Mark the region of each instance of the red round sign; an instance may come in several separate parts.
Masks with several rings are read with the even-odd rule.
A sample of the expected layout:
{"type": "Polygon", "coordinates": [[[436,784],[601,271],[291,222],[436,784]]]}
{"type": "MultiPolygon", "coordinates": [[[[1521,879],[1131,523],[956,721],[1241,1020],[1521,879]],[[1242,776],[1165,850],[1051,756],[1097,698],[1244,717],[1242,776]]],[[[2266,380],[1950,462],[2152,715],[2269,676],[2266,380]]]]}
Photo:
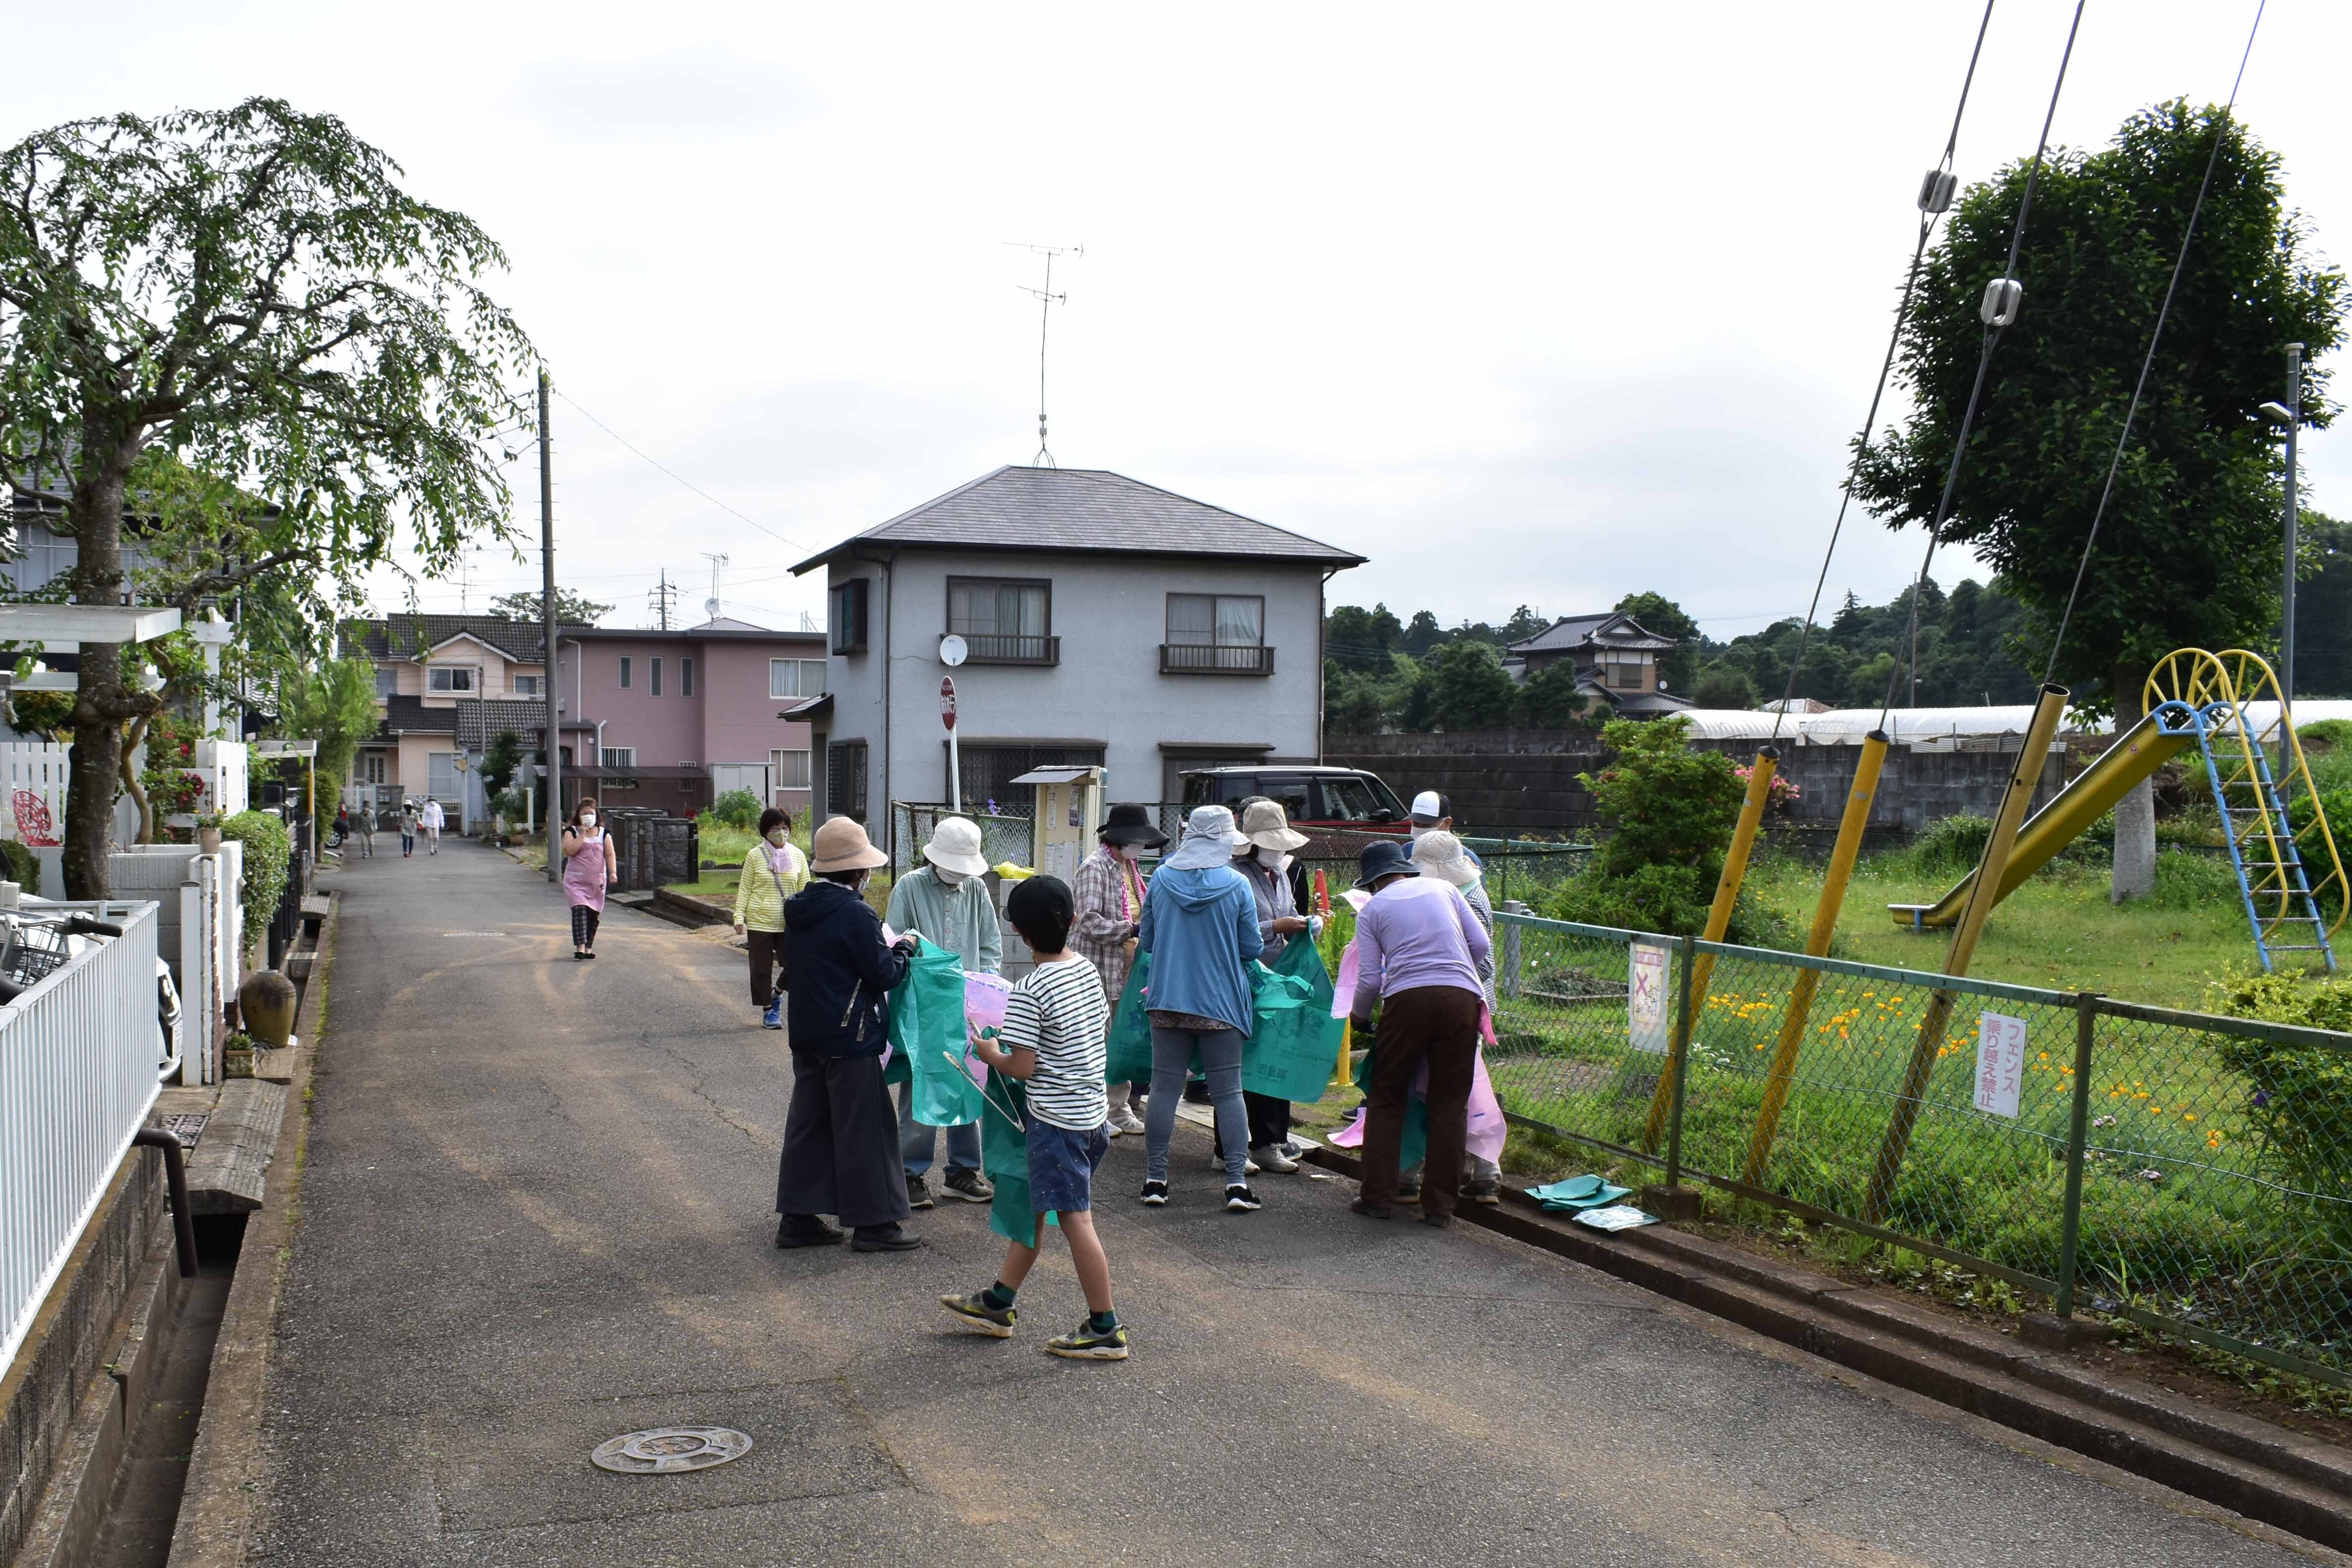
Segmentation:
{"type": "Polygon", "coordinates": [[[954,728],[956,721],[956,694],[952,677],[943,677],[940,688],[940,704],[943,727],[950,731],[954,728]]]}

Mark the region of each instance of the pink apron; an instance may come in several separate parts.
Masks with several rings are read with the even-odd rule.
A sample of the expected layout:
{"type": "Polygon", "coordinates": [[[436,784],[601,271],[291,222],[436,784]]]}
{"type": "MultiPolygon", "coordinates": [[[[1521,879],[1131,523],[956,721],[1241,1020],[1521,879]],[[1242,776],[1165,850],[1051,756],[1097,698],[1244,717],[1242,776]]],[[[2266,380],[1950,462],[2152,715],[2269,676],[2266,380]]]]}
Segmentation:
{"type": "Polygon", "coordinates": [[[600,827],[585,839],[582,850],[569,858],[563,868],[562,881],[570,905],[587,907],[601,911],[604,906],[607,875],[607,849],[604,833],[600,827]]]}

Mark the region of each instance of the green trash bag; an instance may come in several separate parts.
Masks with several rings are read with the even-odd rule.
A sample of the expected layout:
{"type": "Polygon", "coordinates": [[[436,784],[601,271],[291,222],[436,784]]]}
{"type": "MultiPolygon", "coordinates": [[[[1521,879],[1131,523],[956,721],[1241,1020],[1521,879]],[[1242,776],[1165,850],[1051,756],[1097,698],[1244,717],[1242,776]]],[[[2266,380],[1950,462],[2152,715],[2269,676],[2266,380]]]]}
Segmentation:
{"type": "MultiPolygon", "coordinates": [[[[1025,1088],[1020,1081],[992,1071],[988,1078],[982,1111],[982,1169],[995,1189],[991,1206],[990,1230],[1008,1239],[1031,1247],[1039,1245],[1026,1158],[1025,1088]]],[[[1049,1213],[1048,1223],[1058,1223],[1049,1213]]]]}
{"type": "Polygon", "coordinates": [[[1343,1033],[1343,1021],[1329,1016],[1335,992],[1319,953],[1304,937],[1294,937],[1273,966],[1251,964],[1255,993],[1253,1031],[1244,1051],[1242,1086],[1246,1090],[1290,1101],[1318,1102],[1331,1079],[1343,1033]]]}
{"type": "Polygon", "coordinates": [[[968,1050],[963,971],[959,956],[919,938],[904,979],[890,991],[888,1036],[896,1056],[906,1058],[913,1087],[913,1120],[934,1127],[967,1124],[983,1115],[978,1086],[961,1065],[968,1050]]]}
{"type": "Polygon", "coordinates": [[[1106,1083],[1139,1082],[1148,1085],[1152,1075],[1152,1047],[1150,1027],[1143,995],[1151,964],[1150,953],[1139,950],[1129,969],[1124,987],[1117,1004],[1107,1041],[1106,1083]]]}
{"type": "MultiPolygon", "coordinates": [[[[1426,1103],[1421,1095],[1407,1095],[1400,1142],[1399,1170],[1410,1171],[1426,1158],[1428,1118],[1426,1103]]],[[[1352,1078],[1357,1087],[1368,1093],[1373,1076],[1379,1050],[1377,1028],[1369,1036],[1359,1034],[1354,1038],[1365,1053],[1352,1078]]]]}

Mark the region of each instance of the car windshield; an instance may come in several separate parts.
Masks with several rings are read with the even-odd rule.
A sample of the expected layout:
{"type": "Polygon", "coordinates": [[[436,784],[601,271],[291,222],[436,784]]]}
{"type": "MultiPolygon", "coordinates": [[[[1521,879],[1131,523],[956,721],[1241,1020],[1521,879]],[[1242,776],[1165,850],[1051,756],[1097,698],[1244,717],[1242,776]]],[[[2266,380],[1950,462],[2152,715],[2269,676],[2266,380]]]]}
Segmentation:
{"type": "Polygon", "coordinates": [[[1397,819],[1393,803],[1382,800],[1369,780],[1354,776],[1324,777],[1321,787],[1324,805],[1323,819],[1333,821],[1392,821],[1397,819]]]}

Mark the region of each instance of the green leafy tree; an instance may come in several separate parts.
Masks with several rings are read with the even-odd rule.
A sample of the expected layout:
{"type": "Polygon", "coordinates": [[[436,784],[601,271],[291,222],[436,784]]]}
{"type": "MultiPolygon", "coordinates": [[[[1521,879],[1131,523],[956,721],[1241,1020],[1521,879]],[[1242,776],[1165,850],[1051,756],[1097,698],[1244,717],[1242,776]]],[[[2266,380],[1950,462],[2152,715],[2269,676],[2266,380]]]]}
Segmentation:
{"type": "MultiPolygon", "coordinates": [[[[1946,532],[1950,542],[1974,549],[2031,614],[2031,641],[2046,650],[2065,605],[2197,191],[2220,136],[2219,162],[2056,668],[2057,677],[2128,722],[2139,717],[2142,680],[2154,661],[2183,644],[2219,647],[2262,640],[2277,616],[2282,458],[2256,408],[2282,390],[2286,343],[2299,340],[2315,360],[2340,342],[2344,276],[2311,256],[2307,226],[2285,208],[2279,161],[2222,111],[2175,101],[2133,115],[2105,149],[2053,155],[2043,166],[2015,274],[2025,289],[2022,314],[2000,340],[1946,532]]],[[[2001,275],[2026,170],[2018,164],[1966,193],[1924,268],[1900,353],[1900,374],[1916,411],[1862,455],[1856,494],[1893,527],[1927,522],[1934,514],[1980,353],[1978,305],[1988,279],[2001,275]]],[[[2143,789],[2118,812],[2117,895],[2153,886],[2152,795],[2143,789]]],[[[2305,406],[2315,426],[2333,417],[2324,369],[2307,372],[2305,406]]]]}
{"type": "Polygon", "coordinates": [[[1474,730],[1508,726],[1518,690],[1493,646],[1484,641],[1452,642],[1438,651],[1432,661],[1434,707],[1437,720],[1448,731],[1474,730]]]}
{"type": "Polygon", "coordinates": [[[1446,633],[1433,612],[1423,609],[1414,613],[1405,628],[1402,644],[1403,651],[1417,658],[1424,656],[1432,649],[1446,639],[1446,633]]]}
{"type": "Polygon", "coordinates": [[[1382,603],[1369,610],[1354,605],[1342,605],[1330,612],[1326,625],[1326,651],[1328,658],[1346,668],[1375,671],[1386,670],[1391,655],[1401,646],[1402,626],[1382,603]]]}
{"type": "Polygon", "coordinates": [[[1529,676],[1518,689],[1516,709],[1517,722],[1525,727],[1541,729],[1580,728],[1590,723],[1587,697],[1580,689],[1572,661],[1561,659],[1529,676]]]}
{"type": "MultiPolygon", "coordinates": [[[[83,120],[35,134],[0,154],[0,481],[63,496],[63,527],[79,544],[71,591],[81,603],[117,604],[125,591],[185,609],[273,577],[307,604],[320,652],[334,624],[325,596],[351,596],[404,532],[428,574],[448,567],[470,538],[508,535],[509,496],[489,437],[521,413],[514,395],[531,358],[527,339],[476,280],[505,257],[478,225],[404,192],[396,163],[334,120],[258,97],[227,110],[83,120]],[[126,512],[135,512],[154,573],[127,585],[122,547],[126,512]]],[[[107,894],[106,840],[127,723],[159,710],[163,699],[127,683],[120,645],[83,644],[73,724],[76,756],[65,818],[64,881],[69,898],[107,894]]]]}
{"type": "Polygon", "coordinates": [[[1612,720],[1601,731],[1602,742],[1614,754],[1599,773],[1580,775],[1611,831],[1589,870],[1561,885],[1548,911],[1558,918],[1669,934],[1695,931],[1702,928],[1745,792],[1729,757],[1688,747],[1686,721],[1671,716],[1655,721],[1612,720]]]}
{"type": "MultiPolygon", "coordinates": [[[[487,613],[494,618],[536,624],[543,622],[543,598],[537,592],[519,592],[494,596],[487,613]]],[[[593,601],[584,596],[559,587],[556,594],[559,623],[565,625],[594,626],[602,616],[612,612],[614,605],[593,601]]]]}
{"type": "Polygon", "coordinates": [[[1748,671],[1733,665],[1717,660],[1700,672],[1691,694],[1699,708],[1745,710],[1757,708],[1759,699],[1756,687],[1748,671]]]}
{"type": "Polygon", "coordinates": [[[373,663],[362,658],[335,658],[323,660],[312,668],[294,671],[279,681],[279,729],[288,738],[314,740],[319,743],[314,766],[319,785],[313,805],[321,828],[332,817],[333,806],[361,744],[378,730],[373,663]]]}
{"type": "Polygon", "coordinates": [[[509,728],[499,731],[486,747],[480,768],[480,775],[485,791],[492,796],[505,795],[521,763],[522,749],[520,735],[509,728]]]}
{"type": "Polygon", "coordinates": [[[1651,591],[1623,596],[1613,607],[1616,613],[1628,615],[1654,635],[1676,640],[1677,648],[1662,659],[1661,677],[1670,692],[1687,696],[1696,685],[1702,638],[1697,625],[1676,603],[1651,591]]]}
{"type": "Polygon", "coordinates": [[[1553,618],[1546,616],[1533,606],[1523,604],[1516,608],[1509,619],[1498,630],[1497,636],[1504,646],[1526,640],[1539,634],[1550,626],[1553,618]]]}

